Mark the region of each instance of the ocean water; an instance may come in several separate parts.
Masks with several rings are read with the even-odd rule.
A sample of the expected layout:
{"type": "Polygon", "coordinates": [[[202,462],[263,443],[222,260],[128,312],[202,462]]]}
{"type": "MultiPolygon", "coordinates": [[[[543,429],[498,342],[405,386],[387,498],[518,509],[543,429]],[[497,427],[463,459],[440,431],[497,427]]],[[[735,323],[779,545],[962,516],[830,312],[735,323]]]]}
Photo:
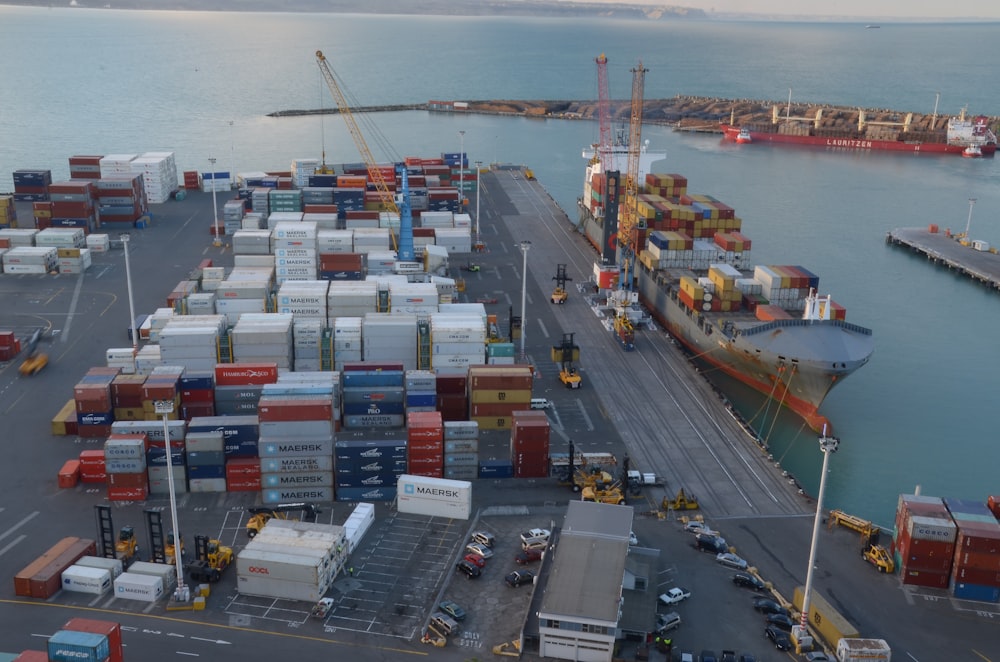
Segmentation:
{"type": "MultiPolygon", "coordinates": [[[[56,179],[68,177],[68,155],[175,150],[180,169],[207,170],[212,156],[221,170],[287,169],[292,159],[321,156],[331,163],[361,160],[340,116],[269,118],[273,110],[334,106],[315,63],[315,50],[324,50],[354,105],[409,103],[438,99],[595,99],[595,56],[607,54],[612,97],[629,96],[632,69],[640,58],[647,69],[646,98],[687,94],[730,98],[793,99],[930,113],[939,94],[939,112],[999,114],[990,70],[997,24],[883,25],[877,32],[856,24],[574,21],[541,19],[167,12],[0,7],[0,62],[5,62],[0,112],[0,189],[10,189],[9,173],[19,168],[51,168],[56,179]]],[[[646,127],[642,137],[669,155],[654,170],[685,174],[693,192],[713,194],[738,210],[758,263],[802,265],[820,275],[821,287],[847,308],[849,320],[874,329],[877,350],[872,362],[835,389],[822,408],[843,444],[832,460],[827,504],[888,524],[898,495],[921,485],[925,494],[981,499],[999,491],[994,411],[999,360],[1000,296],[884,244],[885,232],[895,227],[935,224],[964,231],[973,197],[971,235],[1000,246],[1000,168],[996,159],[976,160],[728,145],[713,136],[680,134],[663,127],[646,127]]],[[[359,115],[362,131],[379,160],[465,149],[471,161],[524,163],[574,219],[584,176],[580,148],[597,140],[596,123],[412,112],[359,115]]],[[[821,460],[814,437],[795,417],[780,416],[738,385],[721,382],[728,395],[764,432],[776,458],[812,493],[818,485],[821,460]]]]}

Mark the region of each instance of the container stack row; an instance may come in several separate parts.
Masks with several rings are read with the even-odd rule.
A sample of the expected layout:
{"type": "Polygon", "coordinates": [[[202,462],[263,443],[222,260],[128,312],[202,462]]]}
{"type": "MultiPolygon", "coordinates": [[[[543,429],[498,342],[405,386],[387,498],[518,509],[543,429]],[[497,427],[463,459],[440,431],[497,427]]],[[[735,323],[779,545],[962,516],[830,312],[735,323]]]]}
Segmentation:
{"type": "Polygon", "coordinates": [[[348,548],[343,527],[278,519],[270,520],[236,557],[237,586],[240,593],[246,595],[293,600],[315,602],[324,596],[343,567],[348,548]]]}
{"type": "Polygon", "coordinates": [[[14,228],[18,228],[15,200],[12,195],[0,195],[0,229],[14,228]]]}

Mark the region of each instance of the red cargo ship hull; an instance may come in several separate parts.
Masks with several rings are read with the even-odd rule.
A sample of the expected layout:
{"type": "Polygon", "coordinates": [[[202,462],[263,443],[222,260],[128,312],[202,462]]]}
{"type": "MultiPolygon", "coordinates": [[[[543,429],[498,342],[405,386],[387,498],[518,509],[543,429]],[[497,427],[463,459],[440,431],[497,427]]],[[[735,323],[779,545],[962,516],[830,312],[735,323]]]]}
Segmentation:
{"type": "MultiPolygon", "coordinates": [[[[891,151],[912,153],[951,154],[961,157],[967,145],[942,143],[835,138],[757,132],[750,130],[750,134],[752,143],[776,143],[802,145],[841,150],[858,150],[891,151]]],[[[740,132],[740,127],[724,124],[721,126],[725,140],[735,142],[740,132]]],[[[996,143],[986,143],[981,146],[982,156],[994,156],[997,147],[996,143]]]]}

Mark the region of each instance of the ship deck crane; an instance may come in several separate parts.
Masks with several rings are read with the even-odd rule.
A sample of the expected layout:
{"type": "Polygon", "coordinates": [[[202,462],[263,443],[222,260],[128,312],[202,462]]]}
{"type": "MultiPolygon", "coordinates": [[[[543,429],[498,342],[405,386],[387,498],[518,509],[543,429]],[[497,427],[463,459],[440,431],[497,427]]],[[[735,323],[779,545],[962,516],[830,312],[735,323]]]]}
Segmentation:
{"type": "MultiPolygon", "coordinates": [[[[334,72],[330,66],[322,51],[317,50],[315,54],[318,66],[336,103],[367,169],[369,180],[375,187],[382,205],[389,212],[399,215],[400,211],[383,170],[378,165],[360,129],[334,72]]],[[[394,233],[390,233],[394,249],[398,249],[397,238],[394,233]]],[[[412,247],[412,235],[410,241],[412,247]]]]}
{"type": "Polygon", "coordinates": [[[612,293],[611,302],[615,310],[613,324],[616,337],[627,352],[634,349],[634,325],[628,313],[638,299],[633,287],[635,261],[639,250],[640,233],[645,229],[645,220],[638,215],[638,208],[639,171],[644,94],[644,79],[646,71],[641,62],[631,70],[633,77],[629,130],[627,168],[622,208],[619,215],[618,230],[619,264],[619,289],[612,293]]]}

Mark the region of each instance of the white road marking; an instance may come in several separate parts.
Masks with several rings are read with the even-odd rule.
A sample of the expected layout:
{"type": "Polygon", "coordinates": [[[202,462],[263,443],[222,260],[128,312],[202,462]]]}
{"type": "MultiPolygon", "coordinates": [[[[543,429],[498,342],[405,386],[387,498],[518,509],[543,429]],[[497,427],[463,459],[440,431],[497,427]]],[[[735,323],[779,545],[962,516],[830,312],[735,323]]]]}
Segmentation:
{"type": "Polygon", "coordinates": [[[17,529],[24,525],[39,515],[41,513],[38,511],[34,511],[29,515],[24,518],[19,522],[7,529],[7,531],[0,535],[0,540],[2,540],[13,533],[17,529]]]}
{"type": "Polygon", "coordinates": [[[80,272],[71,301],[65,325],[62,330],[60,341],[65,344],[69,339],[69,332],[78,302],[84,280],[84,273],[80,272]]]}

